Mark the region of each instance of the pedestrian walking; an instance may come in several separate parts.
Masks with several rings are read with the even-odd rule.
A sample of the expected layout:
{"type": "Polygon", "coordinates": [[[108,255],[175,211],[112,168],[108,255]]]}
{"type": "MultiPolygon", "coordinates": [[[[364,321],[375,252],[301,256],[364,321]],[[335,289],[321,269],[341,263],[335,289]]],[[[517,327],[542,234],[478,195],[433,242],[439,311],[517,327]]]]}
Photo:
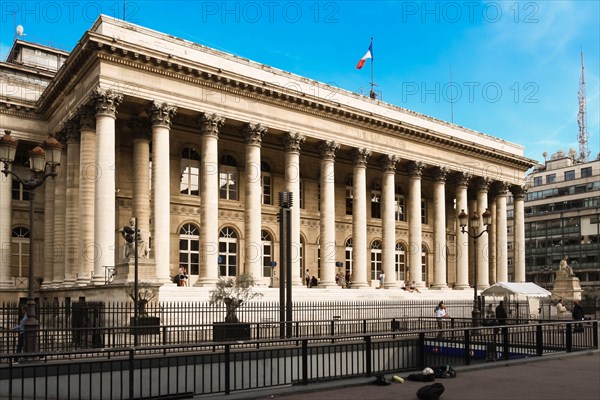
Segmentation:
{"type": "Polygon", "coordinates": [[[443,301],[440,301],[438,305],[435,309],[435,316],[437,320],[438,329],[440,329],[440,331],[437,336],[437,339],[442,339],[443,337],[443,323],[444,319],[449,318],[449,315],[445,305],[443,301]]]}
{"type": "Polygon", "coordinates": [[[504,305],[503,301],[500,301],[498,306],[496,307],[495,311],[495,315],[497,322],[498,325],[505,325],[508,316],[505,307],[504,309],[504,305]]]}
{"type": "MultiPolygon", "coordinates": [[[[24,351],[25,337],[25,323],[28,319],[27,312],[27,308],[24,304],[20,307],[19,318],[19,323],[11,329],[18,332],[18,336],[17,343],[16,353],[21,353],[24,351]]],[[[14,362],[18,363],[19,358],[15,356],[14,362]]]]}

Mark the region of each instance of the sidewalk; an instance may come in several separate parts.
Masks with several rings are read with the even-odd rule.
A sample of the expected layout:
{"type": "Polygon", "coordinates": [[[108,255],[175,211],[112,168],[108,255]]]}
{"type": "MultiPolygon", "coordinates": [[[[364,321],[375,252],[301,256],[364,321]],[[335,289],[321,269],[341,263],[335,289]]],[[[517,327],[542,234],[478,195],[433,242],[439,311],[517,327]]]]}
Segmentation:
{"type": "MultiPolygon", "coordinates": [[[[586,400],[598,400],[600,396],[600,351],[595,351],[554,355],[515,361],[486,363],[465,367],[455,367],[458,376],[453,379],[435,379],[446,387],[439,400],[563,400],[567,399],[586,400]]],[[[370,383],[376,378],[358,378],[347,380],[281,388],[243,393],[235,393],[228,396],[213,396],[227,400],[234,399],[271,399],[278,398],[285,400],[314,399],[339,400],[378,400],[391,399],[418,400],[416,390],[429,383],[406,381],[402,384],[393,382],[388,386],[377,386],[370,383]]],[[[409,372],[396,374],[406,378],[409,372]]]]}

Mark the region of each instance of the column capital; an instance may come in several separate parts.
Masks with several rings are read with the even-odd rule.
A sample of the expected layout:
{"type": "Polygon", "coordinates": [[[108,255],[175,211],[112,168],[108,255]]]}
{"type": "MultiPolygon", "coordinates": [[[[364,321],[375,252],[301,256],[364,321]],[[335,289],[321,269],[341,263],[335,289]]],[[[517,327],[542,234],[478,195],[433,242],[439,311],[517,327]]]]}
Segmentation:
{"type": "Polygon", "coordinates": [[[95,118],[95,108],[91,105],[84,105],[77,110],[76,117],[79,123],[79,130],[95,130],[96,119],[95,118]]]}
{"type": "Polygon", "coordinates": [[[70,120],[65,123],[64,132],[65,140],[67,144],[80,143],[80,132],[78,122],[74,120],[70,120]]]}
{"type": "Polygon", "coordinates": [[[305,142],[305,136],[295,132],[288,132],[284,134],[283,141],[285,148],[285,152],[290,152],[299,153],[301,144],[305,142]]]}
{"type": "Polygon", "coordinates": [[[520,199],[518,200],[523,200],[527,191],[527,186],[525,185],[512,185],[510,188],[511,191],[515,200],[520,199]]]}
{"type": "Polygon", "coordinates": [[[121,104],[123,100],[123,96],[115,92],[110,89],[101,89],[100,87],[96,87],[91,95],[91,99],[94,105],[95,109],[96,115],[106,115],[115,118],[117,114],[117,107],[121,104]]]}
{"type": "Polygon", "coordinates": [[[322,158],[324,160],[334,160],[336,151],[340,149],[340,145],[338,144],[334,141],[322,141],[319,146],[319,150],[322,158]]]}
{"type": "Polygon", "coordinates": [[[262,142],[262,138],[267,132],[267,128],[261,124],[248,123],[243,126],[242,132],[245,138],[246,144],[251,145],[256,145],[260,146],[262,142]]]}
{"type": "Polygon", "coordinates": [[[494,191],[497,197],[498,196],[506,196],[507,192],[510,188],[510,184],[508,182],[496,181],[493,184],[494,191]]]}
{"type": "Polygon", "coordinates": [[[475,187],[478,192],[488,192],[489,190],[490,185],[493,181],[489,178],[480,177],[475,179],[475,187]]]}
{"type": "Polygon", "coordinates": [[[223,126],[225,122],[225,118],[216,114],[205,113],[201,113],[195,120],[196,124],[201,130],[201,134],[204,135],[218,137],[219,129],[223,126]]]}
{"type": "Polygon", "coordinates": [[[150,116],[152,126],[164,126],[170,128],[172,122],[172,118],[176,115],[177,111],[177,107],[169,105],[165,102],[161,103],[154,101],[149,105],[148,112],[150,116]]]}
{"type": "Polygon", "coordinates": [[[409,174],[410,172],[411,177],[420,178],[421,178],[423,171],[426,167],[425,163],[418,161],[414,161],[409,164],[408,168],[409,174]]]}
{"type": "Polygon", "coordinates": [[[468,187],[469,183],[472,178],[472,177],[469,173],[463,172],[460,172],[456,173],[456,185],[459,187],[464,187],[464,188],[468,187]]]}
{"type": "Polygon", "coordinates": [[[353,152],[353,158],[355,166],[360,167],[364,167],[367,165],[367,161],[371,154],[371,151],[370,151],[365,148],[356,148],[353,152]]]}
{"type": "Polygon", "coordinates": [[[394,155],[385,154],[387,155],[383,155],[380,159],[380,164],[384,170],[384,172],[395,172],[395,169],[397,164],[400,160],[400,158],[394,155]]]}
{"type": "Polygon", "coordinates": [[[435,181],[439,183],[445,183],[446,181],[447,176],[449,173],[449,169],[446,167],[441,166],[443,167],[436,167],[433,172],[435,181]]]}
{"type": "Polygon", "coordinates": [[[150,133],[151,127],[150,123],[147,119],[141,118],[134,118],[128,121],[127,125],[131,131],[134,139],[142,139],[151,140],[151,131],[150,133]]]}

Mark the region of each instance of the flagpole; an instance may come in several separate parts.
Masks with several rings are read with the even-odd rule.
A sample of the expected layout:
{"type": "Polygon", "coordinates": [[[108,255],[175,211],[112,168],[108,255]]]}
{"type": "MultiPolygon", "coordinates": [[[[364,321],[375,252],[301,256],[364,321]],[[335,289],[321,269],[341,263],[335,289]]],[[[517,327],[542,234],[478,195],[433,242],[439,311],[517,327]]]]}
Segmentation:
{"type": "Polygon", "coordinates": [[[376,97],[376,95],[374,91],[374,58],[372,50],[373,37],[371,37],[370,45],[369,49],[370,48],[372,53],[371,56],[371,80],[370,85],[371,87],[370,96],[373,99],[377,98],[376,97]]]}

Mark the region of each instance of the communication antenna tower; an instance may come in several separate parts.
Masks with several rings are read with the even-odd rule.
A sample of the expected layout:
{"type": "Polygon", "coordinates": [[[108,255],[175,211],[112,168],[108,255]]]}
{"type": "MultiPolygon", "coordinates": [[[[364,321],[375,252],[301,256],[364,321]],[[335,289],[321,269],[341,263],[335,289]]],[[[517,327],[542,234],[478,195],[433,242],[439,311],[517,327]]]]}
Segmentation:
{"type": "Polygon", "coordinates": [[[578,131],[579,154],[579,161],[586,162],[589,155],[588,142],[589,134],[587,128],[586,96],[585,90],[584,67],[584,60],[583,51],[581,51],[581,76],[579,86],[578,97],[579,103],[578,120],[579,133],[578,131]]]}

